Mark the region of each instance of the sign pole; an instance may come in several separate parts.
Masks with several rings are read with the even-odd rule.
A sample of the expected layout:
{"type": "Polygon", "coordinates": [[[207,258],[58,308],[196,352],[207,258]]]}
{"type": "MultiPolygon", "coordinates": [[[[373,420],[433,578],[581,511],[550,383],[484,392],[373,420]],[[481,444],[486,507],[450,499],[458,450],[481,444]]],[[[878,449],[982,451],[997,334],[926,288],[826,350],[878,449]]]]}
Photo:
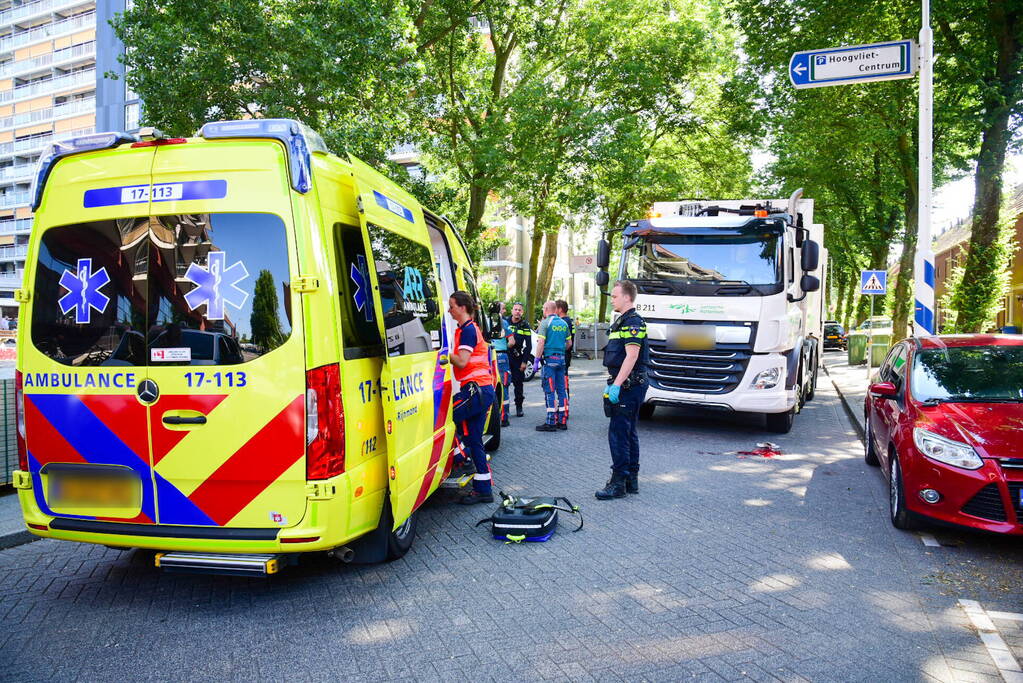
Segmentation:
{"type": "Polygon", "coordinates": [[[919,36],[920,71],[919,94],[919,119],[918,234],[917,251],[914,264],[915,284],[915,307],[914,318],[917,328],[915,333],[933,334],[935,330],[934,297],[934,256],[931,243],[932,176],[933,156],[932,152],[933,74],[933,36],[930,24],[930,0],[922,0],[922,25],[919,36]]]}
{"type": "Polygon", "coordinates": [[[868,384],[870,384],[872,364],[873,340],[873,329],[874,303],[875,295],[870,295],[870,316],[868,319],[869,323],[868,342],[868,346],[866,355],[867,379],[868,384]]]}

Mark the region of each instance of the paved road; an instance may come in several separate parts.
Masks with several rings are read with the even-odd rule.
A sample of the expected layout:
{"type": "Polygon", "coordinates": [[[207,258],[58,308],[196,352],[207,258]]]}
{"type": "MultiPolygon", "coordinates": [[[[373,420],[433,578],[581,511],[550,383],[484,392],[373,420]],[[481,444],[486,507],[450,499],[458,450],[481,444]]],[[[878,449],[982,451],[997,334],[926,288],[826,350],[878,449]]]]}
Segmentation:
{"type": "Polygon", "coordinates": [[[607,477],[606,423],[597,398],[603,382],[595,376],[573,378],[573,421],[568,433],[536,434],[542,406],[538,383],[530,383],[526,418],[514,420],[493,463],[497,485],[511,492],[567,495],[584,508],[586,528],[573,535],[568,521],[548,544],[503,545],[473,526],[484,511],[461,508],[440,495],[425,507],[414,548],[403,560],[377,567],[353,567],[314,557],[270,580],[160,574],[147,555],[43,540],[0,552],[0,677],[13,680],[235,679],[484,680],[723,680],[846,681],[999,680],[996,665],[959,600],[970,599],[998,626],[1011,661],[1023,655],[1023,623],[1011,616],[1021,611],[1019,544],[971,537],[957,547],[925,547],[920,536],[896,531],[887,523],[885,484],[877,471],[862,464],[861,447],[824,373],[819,391],[788,436],[769,435],[755,418],[716,418],[661,409],[642,429],[641,495],[600,503],[591,494],[607,477]],[[736,454],[768,438],[785,454],[771,459],[736,454]]]}

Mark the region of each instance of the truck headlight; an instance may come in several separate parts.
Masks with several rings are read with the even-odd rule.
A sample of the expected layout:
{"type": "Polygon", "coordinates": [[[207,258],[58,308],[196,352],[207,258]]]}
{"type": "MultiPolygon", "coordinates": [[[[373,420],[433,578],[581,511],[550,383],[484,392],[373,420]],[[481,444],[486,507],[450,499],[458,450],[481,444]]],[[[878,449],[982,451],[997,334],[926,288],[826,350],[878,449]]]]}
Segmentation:
{"type": "Polygon", "coordinates": [[[775,367],[762,371],[756,375],[750,386],[754,389],[770,389],[777,386],[782,376],[782,368],[775,367]]]}
{"type": "Polygon", "coordinates": [[[966,444],[948,439],[938,435],[924,428],[916,427],[913,432],[914,442],[918,450],[927,457],[949,465],[965,469],[976,470],[983,466],[983,461],[972,447],[966,444]]]}

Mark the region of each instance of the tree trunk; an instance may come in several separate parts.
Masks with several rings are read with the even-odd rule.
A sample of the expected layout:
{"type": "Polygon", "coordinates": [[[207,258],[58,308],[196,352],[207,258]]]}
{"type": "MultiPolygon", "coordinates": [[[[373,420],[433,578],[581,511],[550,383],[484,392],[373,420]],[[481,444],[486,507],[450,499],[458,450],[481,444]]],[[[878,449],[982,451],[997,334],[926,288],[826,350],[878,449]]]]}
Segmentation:
{"type": "Polygon", "coordinates": [[[1003,180],[1002,175],[1008,140],[1009,109],[1004,107],[992,124],[984,131],[977,165],[975,199],[971,235],[962,284],[954,302],[957,313],[956,332],[983,332],[990,320],[989,315],[1000,292],[999,277],[1007,264],[1007,258],[995,253],[994,247],[999,237],[999,218],[1003,180]]]}
{"type": "Polygon", "coordinates": [[[911,313],[914,309],[914,263],[917,247],[918,225],[918,206],[915,202],[907,202],[905,227],[903,241],[903,248],[899,263],[899,271],[893,297],[893,342],[900,340],[908,336],[908,323],[911,317],[911,313]]]}
{"type": "Polygon", "coordinates": [[[525,314],[527,320],[531,320],[536,298],[536,283],[539,264],[540,252],[544,235],[539,230],[534,219],[533,235],[528,265],[530,270],[522,275],[525,286],[523,293],[527,307],[525,314]]]}
{"type": "Polygon", "coordinates": [[[479,236],[482,231],[482,221],[485,211],[488,194],[488,190],[475,182],[470,184],[469,195],[469,209],[464,236],[467,245],[477,245],[479,236]]]}
{"type": "Polygon", "coordinates": [[[842,324],[846,293],[849,285],[849,279],[846,273],[843,269],[836,269],[834,277],[836,284],[835,290],[837,293],[837,297],[834,315],[834,319],[842,324]]]}
{"type": "Polygon", "coordinates": [[[856,297],[858,290],[858,273],[854,271],[848,274],[849,280],[849,285],[846,293],[845,318],[841,321],[843,325],[848,331],[855,323],[852,317],[856,306],[856,297]]]}
{"type": "Polygon", "coordinates": [[[545,242],[540,272],[537,283],[537,304],[541,304],[548,299],[552,284],[554,267],[556,263],[557,255],[558,239],[560,232],[560,228],[554,231],[549,231],[545,233],[545,242]]]}

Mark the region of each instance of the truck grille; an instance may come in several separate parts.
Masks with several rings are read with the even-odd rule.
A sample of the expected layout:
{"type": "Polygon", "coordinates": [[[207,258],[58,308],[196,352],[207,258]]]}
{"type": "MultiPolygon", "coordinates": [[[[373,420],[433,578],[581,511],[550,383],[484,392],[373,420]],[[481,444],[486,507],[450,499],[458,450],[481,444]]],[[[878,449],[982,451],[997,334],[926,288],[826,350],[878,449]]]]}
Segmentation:
{"type": "MultiPolygon", "coordinates": [[[[713,350],[670,350],[664,340],[649,340],[650,362],[648,377],[651,386],[665,390],[706,394],[725,394],[735,389],[742,380],[753,352],[756,334],[755,324],[750,330],[750,341],[744,344],[717,344],[713,350]]],[[[722,325],[721,321],[706,323],[722,325]]],[[[670,322],[658,320],[650,322],[670,322]]]]}
{"type": "Polygon", "coordinates": [[[989,484],[982,489],[960,509],[963,513],[989,520],[1003,522],[1008,520],[1006,514],[997,484],[989,484]]]}

